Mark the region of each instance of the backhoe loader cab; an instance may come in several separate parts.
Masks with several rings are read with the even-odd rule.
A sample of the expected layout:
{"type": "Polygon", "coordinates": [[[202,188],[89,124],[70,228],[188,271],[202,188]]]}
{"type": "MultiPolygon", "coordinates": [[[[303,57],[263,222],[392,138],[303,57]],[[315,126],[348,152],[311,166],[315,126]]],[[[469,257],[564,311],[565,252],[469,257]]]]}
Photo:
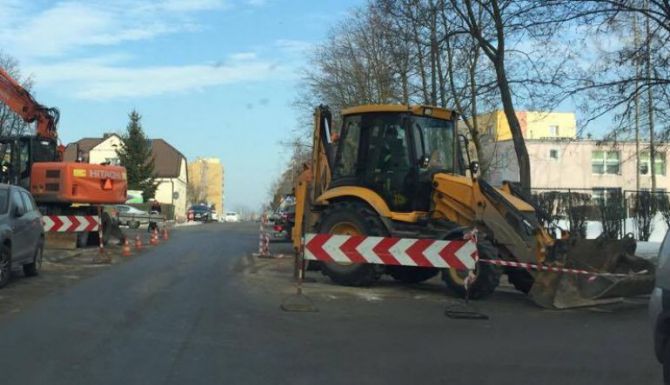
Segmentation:
{"type": "Polygon", "coordinates": [[[354,108],[343,111],[342,126],[336,145],[330,188],[341,186],[359,186],[378,193],[392,212],[404,213],[429,210],[432,190],[432,175],[437,172],[456,174],[463,174],[462,160],[458,150],[455,129],[454,114],[446,110],[426,107],[404,108],[397,106],[369,106],[365,108],[354,108]]]}

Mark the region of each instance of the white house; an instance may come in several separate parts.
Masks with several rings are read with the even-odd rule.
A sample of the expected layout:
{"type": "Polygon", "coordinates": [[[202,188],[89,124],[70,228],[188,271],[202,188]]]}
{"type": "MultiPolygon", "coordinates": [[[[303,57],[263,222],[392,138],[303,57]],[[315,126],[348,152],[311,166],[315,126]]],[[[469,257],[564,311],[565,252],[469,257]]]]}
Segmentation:
{"type": "MultiPolygon", "coordinates": [[[[155,197],[160,203],[175,205],[175,216],[177,220],[184,219],[186,215],[188,172],[187,161],[183,154],[163,139],[151,139],[150,142],[155,164],[156,181],[158,185],[155,197]]],[[[115,134],[105,134],[103,138],[84,138],[67,146],[64,155],[64,160],[69,161],[79,160],[90,163],[103,163],[118,164],[119,160],[116,151],[121,147],[121,138],[115,134]]]]}

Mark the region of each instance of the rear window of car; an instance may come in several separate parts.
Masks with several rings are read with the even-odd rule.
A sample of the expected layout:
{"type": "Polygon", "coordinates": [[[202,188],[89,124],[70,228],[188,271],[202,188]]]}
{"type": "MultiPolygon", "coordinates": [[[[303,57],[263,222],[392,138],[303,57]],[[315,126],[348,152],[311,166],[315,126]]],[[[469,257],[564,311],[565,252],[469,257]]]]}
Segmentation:
{"type": "Polygon", "coordinates": [[[0,189],[0,214],[6,214],[8,210],[8,202],[9,194],[7,189],[0,189]]]}
{"type": "Polygon", "coordinates": [[[194,206],[190,208],[195,212],[204,212],[208,211],[208,208],[205,206],[194,206]]]}

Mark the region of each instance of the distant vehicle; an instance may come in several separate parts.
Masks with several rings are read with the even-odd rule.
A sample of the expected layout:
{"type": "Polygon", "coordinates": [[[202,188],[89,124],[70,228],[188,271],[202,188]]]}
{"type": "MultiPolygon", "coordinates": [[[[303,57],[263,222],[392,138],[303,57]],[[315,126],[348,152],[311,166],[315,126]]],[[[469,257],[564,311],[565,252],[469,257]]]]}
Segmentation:
{"type": "Polygon", "coordinates": [[[670,383],[670,232],[668,232],[660,248],[657,268],[656,273],[655,287],[651,295],[649,303],[649,312],[654,334],[654,345],[656,357],[663,366],[664,383],[670,383]]]}
{"type": "Polygon", "coordinates": [[[217,212],[213,209],[211,209],[211,220],[217,222],[219,221],[219,217],[217,212]]]}
{"type": "Polygon", "coordinates": [[[38,276],[42,263],[44,242],[44,232],[40,213],[31,194],[26,190],[20,187],[0,184],[0,246],[0,283],[0,287],[5,286],[9,280],[13,269],[22,268],[26,276],[38,276]]]}
{"type": "Polygon", "coordinates": [[[193,221],[198,221],[206,223],[211,221],[212,219],[211,209],[206,205],[202,204],[200,205],[193,205],[188,211],[188,218],[193,221]]]}
{"type": "Polygon", "coordinates": [[[143,224],[149,224],[149,213],[132,206],[126,205],[117,205],[113,207],[117,210],[119,222],[120,225],[126,225],[132,228],[139,228],[143,224]]]}
{"type": "Polygon", "coordinates": [[[225,215],[225,219],[224,217],[225,222],[240,222],[240,218],[238,213],[234,212],[227,212],[225,215]]]}
{"type": "Polygon", "coordinates": [[[291,241],[292,231],[295,221],[295,201],[290,195],[289,199],[284,199],[277,210],[273,213],[272,217],[275,219],[272,221],[273,227],[271,234],[271,238],[276,241],[291,241]]]}

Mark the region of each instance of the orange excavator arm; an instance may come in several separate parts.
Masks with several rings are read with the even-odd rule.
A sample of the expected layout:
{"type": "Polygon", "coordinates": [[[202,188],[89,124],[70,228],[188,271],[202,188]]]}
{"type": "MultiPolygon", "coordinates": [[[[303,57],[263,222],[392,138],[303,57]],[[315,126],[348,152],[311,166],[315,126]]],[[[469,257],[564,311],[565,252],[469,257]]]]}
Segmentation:
{"type": "Polygon", "coordinates": [[[0,67],[0,101],[4,102],[10,109],[20,116],[27,123],[36,123],[36,135],[41,138],[45,138],[57,140],[58,137],[56,128],[59,117],[59,111],[55,108],[48,108],[36,102],[29,92],[25,89],[8,74],[4,69],[0,67]]]}

